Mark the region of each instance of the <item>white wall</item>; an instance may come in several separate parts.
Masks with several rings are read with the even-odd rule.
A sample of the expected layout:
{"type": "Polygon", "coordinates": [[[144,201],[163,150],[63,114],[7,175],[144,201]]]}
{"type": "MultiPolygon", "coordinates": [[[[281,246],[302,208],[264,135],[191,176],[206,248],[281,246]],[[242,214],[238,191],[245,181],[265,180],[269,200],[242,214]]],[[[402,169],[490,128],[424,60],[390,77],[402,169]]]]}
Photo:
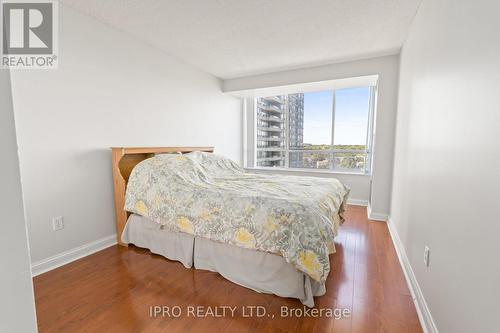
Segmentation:
{"type": "Polygon", "coordinates": [[[233,92],[311,82],[340,79],[370,75],[379,75],[378,93],[375,136],[374,143],[374,156],[372,178],[362,175],[354,175],[334,174],[333,176],[344,182],[352,188],[350,198],[356,201],[369,201],[371,195],[371,210],[373,215],[382,218],[388,215],[390,207],[390,199],[394,144],[394,135],[397,100],[397,92],[399,60],[398,56],[387,56],[377,58],[287,71],[273,73],[226,80],[223,83],[223,90],[227,92],[233,92]]]}
{"type": "Polygon", "coordinates": [[[36,332],[36,323],[33,290],[25,219],[24,215],[16,138],[9,72],[3,68],[0,72],[0,149],[2,156],[0,167],[0,208],[2,212],[2,217],[0,237],[0,261],[1,265],[0,284],[0,332],[36,332]]]}
{"type": "Polygon", "coordinates": [[[236,98],[222,94],[220,90],[220,81],[116,30],[61,5],[60,16],[59,69],[43,71],[18,71],[13,74],[13,95],[20,150],[21,167],[33,263],[115,233],[113,195],[110,146],[179,146],[200,145],[215,146],[217,152],[241,162],[241,103],[236,98]],[[53,233],[51,226],[51,217],[64,215],[66,228],[53,233]]]}
{"type": "Polygon", "coordinates": [[[500,287],[500,244],[499,240],[500,164],[500,95],[499,91],[500,73],[500,21],[498,17],[500,2],[493,0],[424,0],[402,51],[391,217],[403,245],[439,332],[498,332],[500,325],[499,307],[500,287]],[[423,264],[424,245],[430,246],[430,268],[423,264]]]}

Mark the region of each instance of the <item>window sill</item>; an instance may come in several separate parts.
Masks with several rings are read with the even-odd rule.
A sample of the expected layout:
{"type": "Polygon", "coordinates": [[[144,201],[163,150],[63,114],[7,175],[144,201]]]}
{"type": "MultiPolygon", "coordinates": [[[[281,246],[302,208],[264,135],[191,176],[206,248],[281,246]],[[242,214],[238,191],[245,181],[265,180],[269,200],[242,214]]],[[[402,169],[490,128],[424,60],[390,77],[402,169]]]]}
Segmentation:
{"type": "Polygon", "coordinates": [[[367,177],[371,177],[371,174],[360,173],[358,172],[341,171],[325,170],[315,169],[293,168],[285,168],[263,167],[246,167],[245,170],[252,171],[266,172],[275,173],[296,173],[306,175],[310,174],[317,175],[333,175],[337,174],[342,175],[358,176],[367,177]]]}

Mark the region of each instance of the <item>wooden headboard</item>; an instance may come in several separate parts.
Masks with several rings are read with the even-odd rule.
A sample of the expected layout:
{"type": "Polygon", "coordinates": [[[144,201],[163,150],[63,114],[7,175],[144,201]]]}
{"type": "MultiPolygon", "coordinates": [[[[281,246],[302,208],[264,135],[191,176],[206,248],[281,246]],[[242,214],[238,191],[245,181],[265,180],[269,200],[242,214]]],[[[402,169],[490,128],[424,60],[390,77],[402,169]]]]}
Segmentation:
{"type": "Polygon", "coordinates": [[[133,168],[140,162],[157,154],[164,153],[187,153],[195,151],[211,152],[215,151],[213,147],[112,147],[112,168],[114,184],[114,196],[116,216],[116,223],[117,241],[119,245],[128,246],[121,242],[121,235],[126,224],[129,213],[124,210],[125,204],[125,193],[128,180],[133,168]]]}

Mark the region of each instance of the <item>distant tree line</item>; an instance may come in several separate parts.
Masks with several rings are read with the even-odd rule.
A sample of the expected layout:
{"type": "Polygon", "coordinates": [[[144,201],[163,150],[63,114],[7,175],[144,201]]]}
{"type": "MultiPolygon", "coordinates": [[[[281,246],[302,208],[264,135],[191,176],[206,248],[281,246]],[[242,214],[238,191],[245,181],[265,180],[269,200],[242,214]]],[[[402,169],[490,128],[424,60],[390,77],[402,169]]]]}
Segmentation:
{"type": "MultiPolygon", "coordinates": [[[[364,151],[367,147],[364,145],[334,145],[333,148],[335,150],[359,150],[359,153],[355,152],[337,153],[334,154],[334,160],[329,163],[334,162],[336,167],[344,169],[363,169],[365,164],[365,159],[366,157],[364,151]]],[[[327,153],[320,152],[318,151],[325,150],[331,150],[333,146],[329,145],[312,145],[304,144],[303,149],[310,150],[317,150],[319,153],[306,153],[302,156],[310,162],[307,164],[317,164],[317,162],[329,160],[331,159],[331,155],[327,153]]]]}

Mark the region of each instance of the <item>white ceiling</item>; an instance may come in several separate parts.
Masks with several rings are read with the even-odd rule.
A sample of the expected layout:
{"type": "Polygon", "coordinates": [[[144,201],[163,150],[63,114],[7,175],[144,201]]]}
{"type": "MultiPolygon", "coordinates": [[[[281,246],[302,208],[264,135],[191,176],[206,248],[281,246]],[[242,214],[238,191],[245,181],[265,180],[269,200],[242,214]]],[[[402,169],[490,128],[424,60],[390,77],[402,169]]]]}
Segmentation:
{"type": "Polygon", "coordinates": [[[183,61],[221,78],[229,78],[331,63],[398,53],[421,0],[134,0],[62,0],[63,3],[140,39],[183,61]]]}

